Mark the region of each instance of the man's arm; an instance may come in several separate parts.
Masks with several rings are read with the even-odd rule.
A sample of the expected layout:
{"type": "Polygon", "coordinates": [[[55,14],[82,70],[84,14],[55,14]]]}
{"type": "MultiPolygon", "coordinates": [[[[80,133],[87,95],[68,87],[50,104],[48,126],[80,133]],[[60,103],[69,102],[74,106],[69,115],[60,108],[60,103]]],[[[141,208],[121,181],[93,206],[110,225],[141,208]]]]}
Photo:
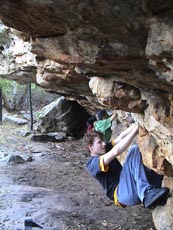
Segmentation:
{"type": "Polygon", "coordinates": [[[114,139],[115,144],[119,143],[124,137],[125,139],[125,135],[126,136],[133,131],[133,130],[136,125],[137,124],[133,124],[130,126],[121,133],[120,134],[117,138],[114,139]]]}
{"type": "Polygon", "coordinates": [[[113,112],[111,116],[110,117],[111,122],[116,118],[117,118],[118,115],[117,114],[116,110],[113,110],[113,112]]]}
{"type": "Polygon", "coordinates": [[[122,139],[119,142],[119,143],[114,146],[110,151],[103,155],[103,159],[104,163],[105,166],[110,164],[109,163],[115,158],[115,157],[119,155],[127,149],[132,142],[135,136],[137,135],[138,131],[138,124],[134,124],[136,125],[133,125],[133,129],[122,139]]]}

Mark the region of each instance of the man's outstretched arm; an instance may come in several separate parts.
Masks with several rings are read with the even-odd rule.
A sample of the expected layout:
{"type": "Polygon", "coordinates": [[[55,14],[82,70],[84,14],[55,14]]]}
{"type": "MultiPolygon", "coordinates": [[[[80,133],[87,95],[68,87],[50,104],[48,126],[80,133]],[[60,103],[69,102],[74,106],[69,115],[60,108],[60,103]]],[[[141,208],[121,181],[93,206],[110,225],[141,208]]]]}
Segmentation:
{"type": "Polygon", "coordinates": [[[114,140],[116,144],[122,140],[124,138],[130,133],[131,133],[137,124],[133,124],[130,126],[121,133],[118,135],[119,136],[114,139],[114,140]]]}
{"type": "Polygon", "coordinates": [[[109,163],[114,159],[114,158],[124,152],[129,146],[132,142],[135,136],[137,135],[138,131],[138,124],[135,124],[131,130],[131,132],[130,132],[113,147],[110,151],[103,155],[103,161],[105,166],[110,164],[109,163]]]}
{"type": "Polygon", "coordinates": [[[113,110],[113,112],[111,116],[110,117],[111,122],[115,119],[116,119],[118,115],[116,111],[117,110],[113,110]]]}

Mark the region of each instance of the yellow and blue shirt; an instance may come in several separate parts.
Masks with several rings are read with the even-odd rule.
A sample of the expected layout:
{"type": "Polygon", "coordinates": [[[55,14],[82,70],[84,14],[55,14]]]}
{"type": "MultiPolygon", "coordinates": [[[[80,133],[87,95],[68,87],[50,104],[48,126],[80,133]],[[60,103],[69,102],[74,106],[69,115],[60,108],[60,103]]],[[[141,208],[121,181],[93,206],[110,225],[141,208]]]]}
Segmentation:
{"type": "Polygon", "coordinates": [[[105,167],[104,165],[103,158],[102,156],[91,156],[87,162],[86,165],[87,169],[90,173],[101,185],[104,189],[108,198],[114,201],[117,206],[119,203],[116,194],[116,189],[118,185],[122,166],[119,161],[115,158],[109,165],[105,167]]]}

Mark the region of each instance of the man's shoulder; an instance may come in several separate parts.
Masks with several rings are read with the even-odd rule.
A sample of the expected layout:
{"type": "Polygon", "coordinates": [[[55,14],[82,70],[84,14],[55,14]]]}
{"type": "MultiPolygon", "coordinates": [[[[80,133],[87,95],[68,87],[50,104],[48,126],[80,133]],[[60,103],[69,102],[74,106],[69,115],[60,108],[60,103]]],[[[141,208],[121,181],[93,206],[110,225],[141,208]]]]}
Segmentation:
{"type": "Polygon", "coordinates": [[[86,164],[86,167],[89,172],[94,176],[98,175],[96,174],[100,172],[100,163],[99,165],[100,159],[99,161],[100,157],[98,156],[91,156],[88,160],[86,164]]]}
{"type": "Polygon", "coordinates": [[[108,118],[100,120],[95,121],[95,124],[99,124],[107,122],[111,122],[111,120],[109,116],[108,118]]]}
{"type": "Polygon", "coordinates": [[[101,120],[95,122],[94,125],[94,126],[97,132],[98,131],[108,129],[110,126],[111,128],[111,122],[110,118],[105,119],[101,120]]]}
{"type": "Polygon", "coordinates": [[[94,160],[99,158],[99,156],[90,156],[86,163],[87,164],[89,164],[94,160]]]}
{"type": "Polygon", "coordinates": [[[90,156],[86,163],[86,167],[89,168],[90,168],[92,164],[93,167],[94,164],[98,164],[99,160],[99,156],[90,156]]]}

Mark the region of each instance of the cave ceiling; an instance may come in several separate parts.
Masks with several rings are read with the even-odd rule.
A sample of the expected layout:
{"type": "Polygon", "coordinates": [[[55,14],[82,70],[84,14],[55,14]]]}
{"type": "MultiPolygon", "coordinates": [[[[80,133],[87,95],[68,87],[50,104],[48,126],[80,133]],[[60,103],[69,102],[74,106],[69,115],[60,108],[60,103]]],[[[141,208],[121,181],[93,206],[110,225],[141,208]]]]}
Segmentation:
{"type": "Polygon", "coordinates": [[[173,165],[172,141],[173,135],[173,41],[173,0],[166,0],[98,0],[88,0],[84,1],[72,0],[67,1],[57,0],[21,0],[17,1],[9,0],[4,1],[0,0],[0,18],[2,22],[0,29],[0,57],[1,61],[0,68],[0,76],[24,84],[28,82],[34,82],[47,91],[65,96],[68,100],[76,100],[90,113],[95,113],[99,108],[114,109],[134,113],[144,129],[151,135],[154,145],[148,152],[158,149],[156,155],[162,154],[170,165],[173,165]]]}
{"type": "Polygon", "coordinates": [[[172,1],[125,0],[127,1],[116,0],[108,1],[104,0],[96,1],[75,1],[77,0],[61,1],[54,0],[49,1],[39,0],[13,1],[8,0],[6,1],[1,1],[0,16],[3,23],[7,26],[15,29],[14,33],[31,44],[30,50],[36,61],[33,65],[23,66],[9,77],[13,78],[22,83],[26,81],[35,81],[42,87],[46,89],[80,101],[82,105],[86,101],[86,108],[90,109],[90,102],[93,102],[93,108],[102,105],[109,108],[115,107],[122,110],[143,113],[149,103],[147,95],[155,94],[159,95],[163,93],[164,96],[172,92],[172,45],[173,5],[172,1]],[[109,91],[105,95],[102,89],[105,83],[111,85],[109,91]],[[135,95],[127,98],[134,88],[140,95],[137,100],[135,95]],[[90,79],[95,79],[96,84],[89,84],[90,79]],[[90,88],[97,85],[98,80],[98,88],[90,88]],[[122,101],[117,104],[117,100],[122,101]]]}

